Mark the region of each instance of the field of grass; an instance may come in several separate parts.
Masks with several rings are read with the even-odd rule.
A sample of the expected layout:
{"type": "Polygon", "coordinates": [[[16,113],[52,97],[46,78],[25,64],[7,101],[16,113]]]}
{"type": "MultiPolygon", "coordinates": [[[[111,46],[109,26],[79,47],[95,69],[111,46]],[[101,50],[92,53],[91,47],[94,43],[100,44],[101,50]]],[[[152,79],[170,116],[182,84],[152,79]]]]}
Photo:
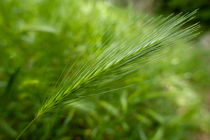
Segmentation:
{"type": "Polygon", "coordinates": [[[179,25],[188,20],[187,15],[181,17],[173,15],[167,19],[163,17],[154,17],[149,15],[137,14],[131,10],[120,8],[103,1],[87,0],[0,0],[0,7],[0,134],[0,140],[11,140],[16,138],[33,119],[39,116],[21,136],[20,139],[27,140],[80,140],[84,139],[105,140],[188,140],[205,140],[210,138],[210,48],[205,48],[198,42],[199,36],[194,37],[196,33],[192,27],[191,22],[179,27],[179,25]],[[143,46],[140,50],[137,46],[143,46]]]}

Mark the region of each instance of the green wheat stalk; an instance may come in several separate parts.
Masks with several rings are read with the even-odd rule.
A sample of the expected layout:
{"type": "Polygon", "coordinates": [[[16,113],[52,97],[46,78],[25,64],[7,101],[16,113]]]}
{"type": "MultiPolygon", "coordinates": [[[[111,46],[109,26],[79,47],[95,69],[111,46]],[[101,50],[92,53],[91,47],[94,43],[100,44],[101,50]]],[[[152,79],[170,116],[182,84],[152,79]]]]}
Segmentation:
{"type": "MultiPolygon", "coordinates": [[[[195,12],[191,12],[193,13],[182,15],[171,15],[165,18],[162,17],[139,20],[143,26],[141,32],[135,31],[123,38],[124,34],[120,35],[113,41],[107,45],[103,45],[95,51],[83,65],[77,65],[77,61],[71,68],[67,68],[67,72],[66,73],[55,92],[55,94],[48,99],[46,101],[38,111],[35,117],[16,138],[18,140],[35,121],[40,118],[45,114],[55,109],[60,105],[67,104],[78,100],[85,97],[99,94],[103,93],[112,92],[113,88],[114,89],[118,87],[114,84],[110,87],[110,83],[117,83],[116,81],[124,78],[124,77],[137,70],[143,65],[149,61],[148,57],[149,58],[155,54],[159,54],[160,51],[173,45],[177,41],[181,39],[187,41],[193,38],[197,35],[198,23],[190,26],[186,26],[186,24],[193,19],[195,12]]],[[[133,27],[129,25],[125,27],[129,29],[133,27]]],[[[109,39],[105,40],[108,41],[109,39]]]]}

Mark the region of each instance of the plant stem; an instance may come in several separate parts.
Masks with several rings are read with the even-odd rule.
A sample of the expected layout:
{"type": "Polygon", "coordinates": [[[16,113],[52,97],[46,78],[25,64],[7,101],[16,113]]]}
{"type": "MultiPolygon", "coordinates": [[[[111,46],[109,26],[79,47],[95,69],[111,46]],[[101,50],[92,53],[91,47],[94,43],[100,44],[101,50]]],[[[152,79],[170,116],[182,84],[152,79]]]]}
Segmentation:
{"type": "Polygon", "coordinates": [[[21,137],[32,125],[39,117],[36,116],[26,127],[22,130],[16,138],[16,140],[19,140],[21,137]]]}

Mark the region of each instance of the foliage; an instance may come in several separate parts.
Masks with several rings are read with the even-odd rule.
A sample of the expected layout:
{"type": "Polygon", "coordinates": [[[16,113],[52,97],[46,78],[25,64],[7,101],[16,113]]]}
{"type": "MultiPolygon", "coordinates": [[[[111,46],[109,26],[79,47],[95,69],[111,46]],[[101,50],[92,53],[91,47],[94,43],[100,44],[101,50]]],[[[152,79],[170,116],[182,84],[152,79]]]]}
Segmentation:
{"type": "Polygon", "coordinates": [[[162,18],[154,18],[149,22],[150,17],[140,15],[138,19],[131,13],[103,2],[92,3],[92,1],[74,0],[70,1],[66,0],[8,0],[0,0],[0,48],[0,92],[1,96],[0,139],[14,139],[18,134],[33,118],[39,108],[43,111],[50,101],[61,96],[60,92],[71,95],[73,85],[84,84],[76,90],[73,97],[66,96],[60,101],[78,98],[88,94],[102,93],[111,89],[131,85],[128,87],[114,90],[109,94],[102,94],[96,97],[92,96],[65,106],[54,108],[54,111],[36,121],[22,137],[22,139],[91,139],[184,139],[189,138],[191,134],[199,131],[208,133],[209,115],[202,103],[203,98],[198,93],[201,89],[208,88],[209,82],[208,70],[205,61],[201,63],[202,57],[206,55],[206,61],[209,60],[208,54],[196,48],[189,50],[180,49],[181,47],[191,45],[182,43],[181,38],[191,39],[191,31],[180,27],[190,17],[176,16],[168,19],[162,18]],[[175,44],[175,49],[164,50],[167,56],[162,58],[160,63],[155,62],[146,65],[128,77],[120,74],[128,70],[133,70],[137,65],[156,60],[161,54],[141,58],[145,51],[150,51],[151,46],[161,48],[167,47],[171,43],[175,44]],[[106,69],[116,64],[121,67],[114,74],[112,69],[106,69]],[[93,81],[83,82],[96,76],[98,77],[93,81]],[[66,71],[59,77],[65,66],[66,71]],[[42,103],[44,98],[48,98],[47,102],[42,103]],[[126,67],[120,64],[125,61],[126,67]],[[82,76],[78,70],[83,70],[82,76]],[[138,48],[137,43],[143,47],[138,48]],[[121,79],[116,80],[115,76],[121,79]],[[69,76],[74,80],[68,79],[69,76]],[[206,117],[202,117],[204,113],[206,117]]]}

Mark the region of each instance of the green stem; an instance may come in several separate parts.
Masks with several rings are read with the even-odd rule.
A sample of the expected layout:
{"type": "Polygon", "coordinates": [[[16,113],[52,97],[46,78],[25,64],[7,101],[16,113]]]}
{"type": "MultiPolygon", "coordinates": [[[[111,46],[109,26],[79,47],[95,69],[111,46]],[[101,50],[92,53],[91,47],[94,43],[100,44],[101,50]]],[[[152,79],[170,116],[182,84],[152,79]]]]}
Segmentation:
{"type": "Polygon", "coordinates": [[[16,138],[16,140],[19,140],[23,134],[27,131],[38,118],[37,116],[24,128],[16,138]]]}

